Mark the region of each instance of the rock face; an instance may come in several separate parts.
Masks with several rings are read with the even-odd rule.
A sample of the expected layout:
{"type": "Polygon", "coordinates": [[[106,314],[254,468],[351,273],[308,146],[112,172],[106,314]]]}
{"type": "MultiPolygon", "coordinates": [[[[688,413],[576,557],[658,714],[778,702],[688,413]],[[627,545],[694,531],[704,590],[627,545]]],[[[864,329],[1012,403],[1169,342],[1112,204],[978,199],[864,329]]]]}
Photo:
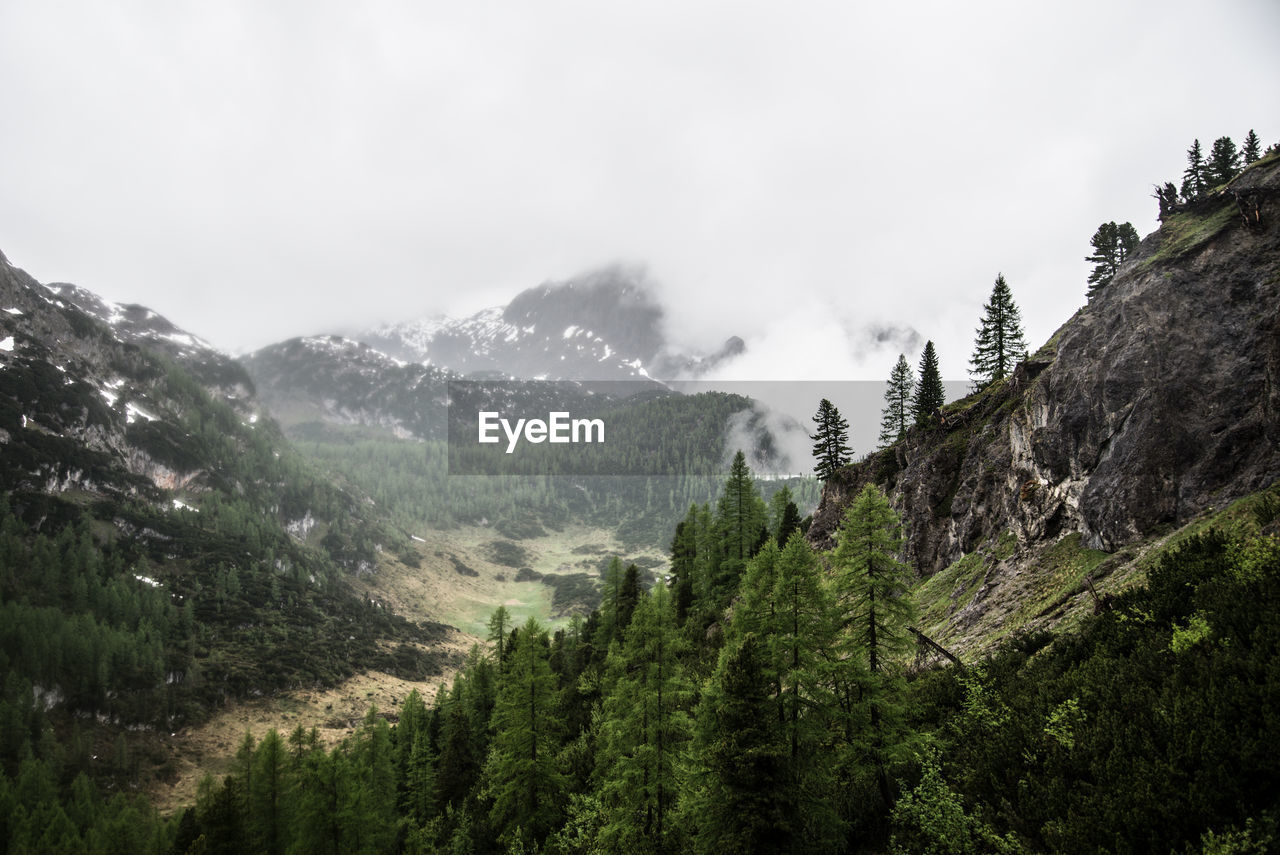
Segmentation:
{"type": "Polygon", "coordinates": [[[1268,485],[1280,477],[1280,155],[1255,163],[1215,196],[1174,213],[1144,242],[1112,281],[1006,381],[943,409],[943,423],[913,428],[902,442],[842,471],[828,483],[808,537],[826,547],[851,496],[871,480],[885,487],[904,519],[908,541],[905,555],[925,576],[936,572],[1009,530],[1024,551],[1077,531],[1086,547],[1110,551],[1268,485]]]}

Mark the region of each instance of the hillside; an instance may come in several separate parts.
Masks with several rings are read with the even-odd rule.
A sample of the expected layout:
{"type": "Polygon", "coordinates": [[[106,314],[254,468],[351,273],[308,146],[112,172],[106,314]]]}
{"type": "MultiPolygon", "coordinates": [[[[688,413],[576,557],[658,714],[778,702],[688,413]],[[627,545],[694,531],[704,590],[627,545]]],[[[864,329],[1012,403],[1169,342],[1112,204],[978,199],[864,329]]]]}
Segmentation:
{"type": "MultiPolygon", "coordinates": [[[[173,775],[180,742],[161,742],[158,734],[180,732],[249,697],[270,697],[301,686],[332,686],[362,671],[375,670],[416,680],[440,674],[454,659],[442,645],[450,630],[421,614],[411,621],[367,596],[367,582],[379,567],[421,563],[413,544],[359,494],[337,485],[295,451],[253,398],[253,384],[238,364],[199,342],[150,310],[105,303],[82,289],[43,286],[0,256],[0,596],[4,613],[0,644],[6,675],[0,717],[18,716],[37,735],[50,723],[59,739],[70,739],[84,717],[96,717],[102,726],[78,742],[65,770],[132,787],[173,775]]],[[[6,736],[0,761],[15,769],[23,743],[20,729],[6,736]]]]}
{"type": "Polygon", "coordinates": [[[913,428],[904,440],[840,472],[828,483],[808,537],[824,548],[849,501],[867,483],[881,484],[904,519],[907,541],[905,557],[929,583],[920,591],[931,634],[961,648],[988,647],[1011,631],[1049,624],[1093,605],[1086,580],[1090,578],[1100,592],[1129,578],[1133,560],[1157,538],[1276,481],[1280,473],[1280,159],[1274,155],[1255,164],[1210,198],[1183,206],[1143,241],[1112,282],[1064,325],[1007,380],[944,408],[942,422],[913,428]]]}

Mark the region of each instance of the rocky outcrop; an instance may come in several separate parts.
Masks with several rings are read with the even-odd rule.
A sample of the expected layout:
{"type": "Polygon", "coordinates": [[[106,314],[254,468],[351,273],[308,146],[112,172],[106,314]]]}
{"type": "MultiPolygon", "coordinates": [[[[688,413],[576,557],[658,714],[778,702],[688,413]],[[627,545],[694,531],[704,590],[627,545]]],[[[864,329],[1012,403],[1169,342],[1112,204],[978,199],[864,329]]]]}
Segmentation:
{"type": "Polygon", "coordinates": [[[867,481],[884,485],[905,520],[908,558],[924,576],[938,571],[1009,530],[1024,550],[1079,531],[1084,546],[1109,551],[1265,487],[1280,477],[1280,155],[1256,163],[1214,197],[1169,216],[1158,231],[1148,237],[1112,281],[1007,380],[944,409],[942,422],[912,429],[903,441],[843,470],[829,481],[808,536],[817,545],[828,546],[846,503],[867,481]]]}

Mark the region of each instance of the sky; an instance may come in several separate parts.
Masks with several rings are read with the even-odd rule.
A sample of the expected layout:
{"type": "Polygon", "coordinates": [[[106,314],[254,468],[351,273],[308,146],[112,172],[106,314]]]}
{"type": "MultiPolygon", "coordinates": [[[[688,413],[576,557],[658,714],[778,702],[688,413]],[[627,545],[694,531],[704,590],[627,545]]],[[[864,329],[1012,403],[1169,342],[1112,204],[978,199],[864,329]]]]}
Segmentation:
{"type": "Polygon", "coordinates": [[[289,337],[446,313],[458,316],[507,301],[522,289],[616,262],[644,265],[668,308],[669,334],[686,347],[709,349],[735,333],[749,343],[735,379],[884,379],[902,349],[915,364],[924,338],[936,341],[944,377],[963,380],[981,308],[999,271],[1014,290],[1032,350],[1084,303],[1090,236],[1102,221],[1131,221],[1143,236],[1156,227],[1152,184],[1180,178],[1191,139],[1242,138],[1253,127],[1266,145],[1280,140],[1280,4],[1270,0],[1030,3],[694,2],[436,2],[8,0],[0,5],[0,251],[41,281],[72,281],[114,300],[145,304],[225,350],[241,352],[289,337]]]}

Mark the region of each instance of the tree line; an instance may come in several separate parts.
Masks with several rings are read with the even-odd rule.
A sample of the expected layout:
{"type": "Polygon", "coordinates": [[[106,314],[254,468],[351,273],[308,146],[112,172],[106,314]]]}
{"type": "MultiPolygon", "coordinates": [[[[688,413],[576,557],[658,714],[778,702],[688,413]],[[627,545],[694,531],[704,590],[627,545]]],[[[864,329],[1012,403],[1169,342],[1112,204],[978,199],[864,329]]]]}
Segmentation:
{"type": "MultiPolygon", "coordinates": [[[[899,354],[886,385],[878,445],[883,448],[903,439],[911,426],[935,423],[946,400],[937,351],[930,339],[920,354],[917,378],[904,354],[899,354]]],[[[990,297],[984,305],[970,362],[971,392],[977,393],[1009,377],[1018,362],[1026,358],[1027,350],[1020,312],[1004,275],[997,274],[990,297]]],[[[810,438],[814,441],[815,473],[820,481],[826,482],[836,470],[849,463],[852,454],[848,442],[848,423],[829,399],[822,399],[814,416],[815,432],[810,438]]]]}
{"type": "Polygon", "coordinates": [[[1262,852],[1277,842],[1277,704],[1280,634],[1270,617],[1280,602],[1280,542],[1263,532],[1280,511],[1280,496],[1260,497],[1234,527],[1191,537],[1152,567],[1148,583],[1114,598],[1071,633],[1015,635],[984,660],[915,669],[911,569],[897,561],[902,528],[882,492],[869,485],[847,509],[833,551],[818,554],[795,532],[784,539],[763,505],[728,485],[716,508],[695,508],[672,542],[672,577],[647,589],[635,567],[611,566],[600,610],[553,633],[533,619],[515,627],[503,608],[493,615],[489,649],[472,649],[467,666],[428,703],[415,693],[405,700],[394,724],[372,710],[355,735],[331,751],[305,730],[244,741],[234,772],[203,786],[199,801],[169,829],[176,852],[471,852],[475,853],[804,852],[982,853],[1134,851],[1262,852]],[[739,564],[740,519],[760,522],[766,531],[739,564]]]}

